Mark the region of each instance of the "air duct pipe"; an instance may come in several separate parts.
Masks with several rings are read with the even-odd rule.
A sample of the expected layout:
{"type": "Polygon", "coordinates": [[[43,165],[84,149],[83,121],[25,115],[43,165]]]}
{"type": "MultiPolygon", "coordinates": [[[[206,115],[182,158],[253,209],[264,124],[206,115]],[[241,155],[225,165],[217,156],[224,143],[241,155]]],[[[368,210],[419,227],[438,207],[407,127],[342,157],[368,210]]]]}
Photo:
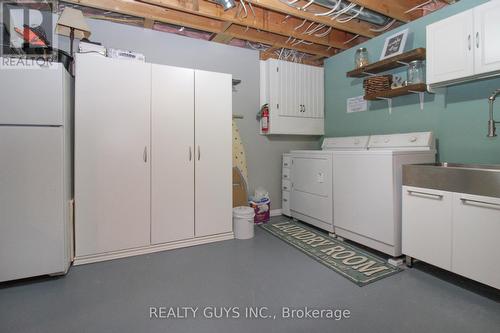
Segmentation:
{"type": "MultiPolygon", "coordinates": [[[[392,19],[373,11],[366,9],[362,10],[358,15],[359,6],[357,6],[347,11],[346,10],[345,15],[350,16],[357,15],[356,19],[364,21],[378,25],[383,26],[387,25],[392,19]]],[[[334,9],[338,12],[343,10],[351,4],[350,2],[346,1],[338,0],[314,0],[314,4],[315,3],[329,9],[334,9]],[[340,5],[338,2],[340,1],[340,5]]]]}

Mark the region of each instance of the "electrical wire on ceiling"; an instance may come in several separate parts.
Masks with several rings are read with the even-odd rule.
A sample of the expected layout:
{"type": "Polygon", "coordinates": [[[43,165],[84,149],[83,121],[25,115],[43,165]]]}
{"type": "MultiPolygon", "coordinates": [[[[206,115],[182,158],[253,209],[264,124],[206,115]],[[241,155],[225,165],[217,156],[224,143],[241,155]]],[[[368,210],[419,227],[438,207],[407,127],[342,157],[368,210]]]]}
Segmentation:
{"type": "Polygon", "coordinates": [[[358,34],[354,36],[350,39],[342,43],[345,45],[348,44],[353,41],[359,37],[359,34],[358,34]]]}
{"type": "Polygon", "coordinates": [[[409,9],[410,10],[405,11],[405,13],[409,13],[419,9],[424,11],[428,10],[427,9],[423,7],[426,6],[432,3],[435,4],[438,2],[435,0],[428,0],[430,1],[426,1],[414,7],[409,9]]]}
{"type": "Polygon", "coordinates": [[[280,49],[275,51],[275,55],[281,60],[285,60],[298,63],[302,63],[307,54],[299,51],[283,48],[280,49]]]}
{"type": "Polygon", "coordinates": [[[387,30],[398,20],[394,19],[385,26],[380,28],[370,28],[369,30],[373,32],[382,32],[387,30]]]}
{"type": "Polygon", "coordinates": [[[374,11],[368,10],[363,7],[345,0],[308,0],[305,4],[301,6],[297,4],[298,1],[279,0],[283,3],[298,10],[305,11],[321,17],[329,17],[333,20],[335,20],[339,23],[346,23],[354,19],[365,21],[379,26],[383,26],[387,24],[390,18],[374,11]],[[324,8],[324,11],[319,9],[320,7],[324,8]],[[318,5],[313,8],[313,4],[318,5]]]}
{"type": "Polygon", "coordinates": [[[245,19],[248,15],[248,11],[245,4],[243,0],[240,0],[240,5],[239,3],[237,15],[240,19],[245,19]],[[243,16],[241,16],[242,10],[242,8],[244,13],[243,16]]]}
{"type": "Polygon", "coordinates": [[[260,43],[253,43],[249,41],[246,41],[246,45],[250,48],[254,50],[260,51],[264,52],[269,50],[271,47],[271,46],[266,44],[260,43]]]}

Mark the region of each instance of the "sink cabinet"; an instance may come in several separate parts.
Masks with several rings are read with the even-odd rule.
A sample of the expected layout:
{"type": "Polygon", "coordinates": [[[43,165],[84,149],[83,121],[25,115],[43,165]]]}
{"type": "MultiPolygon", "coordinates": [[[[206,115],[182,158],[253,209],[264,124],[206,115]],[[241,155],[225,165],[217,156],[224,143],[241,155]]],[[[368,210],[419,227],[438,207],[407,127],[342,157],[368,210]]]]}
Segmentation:
{"type": "Polygon", "coordinates": [[[498,237],[500,233],[500,198],[482,196],[423,188],[408,186],[403,186],[402,215],[402,248],[404,254],[496,288],[500,288],[500,266],[490,262],[488,258],[495,258],[500,252],[498,237]]]}
{"type": "Polygon", "coordinates": [[[452,270],[456,273],[495,287],[500,289],[500,265],[497,264],[495,259],[500,253],[500,248],[498,238],[500,235],[500,198],[495,198],[457,193],[453,193],[453,215],[452,260],[452,270]]]}
{"type": "Polygon", "coordinates": [[[447,270],[451,270],[451,260],[452,214],[452,206],[453,194],[449,192],[435,190],[410,187],[406,187],[403,191],[403,201],[404,203],[402,215],[403,222],[402,229],[402,249],[405,254],[411,254],[411,256],[430,263],[447,270]]]}

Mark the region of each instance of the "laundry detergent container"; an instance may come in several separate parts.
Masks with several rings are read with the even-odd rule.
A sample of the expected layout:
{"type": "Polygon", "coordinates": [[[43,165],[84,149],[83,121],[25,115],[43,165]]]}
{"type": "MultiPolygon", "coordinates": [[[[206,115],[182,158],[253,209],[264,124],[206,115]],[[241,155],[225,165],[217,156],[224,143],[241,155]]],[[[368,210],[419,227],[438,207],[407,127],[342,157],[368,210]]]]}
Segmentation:
{"type": "Polygon", "coordinates": [[[233,224],[234,234],[236,239],[250,239],[254,237],[254,221],[255,211],[251,207],[241,206],[233,208],[233,224]]]}

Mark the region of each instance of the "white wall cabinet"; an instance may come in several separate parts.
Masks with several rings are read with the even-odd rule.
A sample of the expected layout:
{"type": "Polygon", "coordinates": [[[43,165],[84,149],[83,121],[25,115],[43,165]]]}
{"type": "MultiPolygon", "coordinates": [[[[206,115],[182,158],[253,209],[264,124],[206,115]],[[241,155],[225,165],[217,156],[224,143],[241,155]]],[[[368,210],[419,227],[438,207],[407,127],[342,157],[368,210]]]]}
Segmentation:
{"type": "Polygon", "coordinates": [[[427,82],[432,87],[439,87],[500,74],[500,47],[497,42],[498,34],[500,27],[500,1],[492,1],[476,7],[427,26],[427,82]]]}
{"type": "Polygon", "coordinates": [[[500,199],[496,198],[422,188],[403,186],[403,227],[402,231],[403,243],[403,253],[455,273],[500,289],[500,266],[489,263],[487,258],[494,254],[499,253],[499,247],[497,237],[500,233],[500,199]]]}
{"type": "Polygon", "coordinates": [[[269,130],[266,134],[324,135],[324,85],[323,68],[272,59],[265,61],[261,61],[261,105],[268,104],[270,113],[269,126],[269,130]]]}
{"type": "Polygon", "coordinates": [[[76,264],[103,260],[232,238],[232,174],[231,135],[232,94],[231,75],[122,60],[111,59],[95,55],[78,55],[76,65],[76,91],[75,186],[76,264]]]}

